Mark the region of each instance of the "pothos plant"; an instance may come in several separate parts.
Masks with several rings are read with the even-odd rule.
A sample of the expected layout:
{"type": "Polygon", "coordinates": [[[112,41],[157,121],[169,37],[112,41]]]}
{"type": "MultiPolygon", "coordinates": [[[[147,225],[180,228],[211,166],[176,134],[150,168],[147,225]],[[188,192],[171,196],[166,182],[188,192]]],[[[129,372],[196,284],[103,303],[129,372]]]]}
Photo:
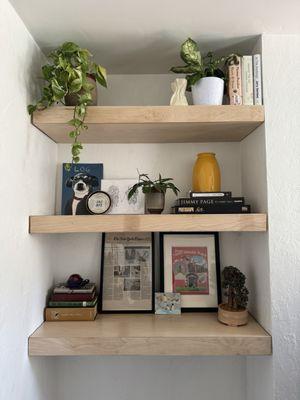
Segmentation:
{"type": "Polygon", "coordinates": [[[162,178],[161,174],[160,173],[158,179],[154,180],[150,179],[148,174],[139,174],[139,178],[137,183],[132,186],[129,190],[128,195],[128,199],[129,201],[133,195],[134,197],[134,195],[140,187],[142,188],[142,192],[145,194],[153,192],[160,192],[165,194],[168,189],[172,190],[175,195],[177,195],[178,194],[180,190],[172,183],[173,179],[171,178],[162,178]]]}
{"type": "Polygon", "coordinates": [[[248,296],[249,292],[245,285],[246,278],[244,274],[237,268],[233,266],[228,266],[224,268],[222,274],[223,282],[223,286],[225,289],[227,297],[227,304],[225,304],[226,308],[230,311],[236,311],[246,309],[248,301],[248,296]]]}
{"type": "Polygon", "coordinates": [[[186,74],[187,84],[187,90],[191,92],[191,87],[197,83],[201,78],[208,77],[217,77],[226,80],[226,74],[223,67],[232,64],[238,63],[238,59],[236,54],[232,54],[223,57],[219,57],[214,56],[213,52],[209,52],[203,57],[202,57],[197,43],[193,39],[189,38],[181,45],[180,55],[181,59],[186,63],[182,66],[172,67],[171,71],[175,73],[182,73],[186,74]]]}
{"type": "MultiPolygon", "coordinates": [[[[81,48],[76,44],[72,42],[66,42],[50,53],[48,57],[50,61],[42,67],[42,76],[46,83],[43,89],[41,98],[34,104],[28,105],[28,111],[30,115],[36,110],[42,110],[47,108],[58,102],[65,105],[65,98],[68,94],[77,96],[77,103],[74,107],[73,118],[67,123],[71,126],[69,136],[73,141],[71,150],[72,156],[72,163],[78,163],[80,160],[80,153],[83,147],[79,139],[80,134],[83,130],[87,129],[87,125],[84,123],[87,111],[87,107],[92,101],[92,92],[95,87],[96,81],[103,87],[107,87],[106,76],[106,69],[92,61],[92,54],[86,49],[81,48]],[[94,78],[95,84],[94,84],[87,78],[94,78]]],[[[72,167],[69,162],[66,166],[68,170],[72,167]]]]}

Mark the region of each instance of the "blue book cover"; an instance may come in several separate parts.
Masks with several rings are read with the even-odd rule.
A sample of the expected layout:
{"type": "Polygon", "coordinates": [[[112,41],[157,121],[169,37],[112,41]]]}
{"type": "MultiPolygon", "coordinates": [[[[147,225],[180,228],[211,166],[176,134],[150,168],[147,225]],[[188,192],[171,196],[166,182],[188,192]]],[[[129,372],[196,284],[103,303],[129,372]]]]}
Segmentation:
{"type": "Polygon", "coordinates": [[[65,169],[65,164],[62,165],[62,196],[61,215],[85,215],[90,214],[86,206],[86,200],[89,195],[101,188],[101,181],[103,178],[103,164],[72,164],[70,172],[65,169]]]}

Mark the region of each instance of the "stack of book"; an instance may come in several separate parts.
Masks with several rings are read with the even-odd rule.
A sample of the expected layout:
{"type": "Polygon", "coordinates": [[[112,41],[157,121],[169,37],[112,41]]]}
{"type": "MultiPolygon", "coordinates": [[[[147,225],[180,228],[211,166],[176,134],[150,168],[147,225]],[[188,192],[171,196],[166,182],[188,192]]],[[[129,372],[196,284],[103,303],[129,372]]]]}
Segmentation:
{"type": "Polygon", "coordinates": [[[190,192],[190,197],[177,199],[174,206],[172,208],[172,212],[176,214],[214,214],[249,213],[251,212],[250,205],[245,205],[244,197],[232,197],[232,192],[210,192],[206,193],[202,192],[190,192]]]}
{"type": "Polygon", "coordinates": [[[83,321],[94,320],[97,314],[97,301],[98,299],[96,291],[96,285],[93,283],[88,283],[79,288],[71,289],[62,283],[55,286],[51,294],[50,301],[48,302],[48,306],[45,311],[45,317],[46,321],[83,321]]]}
{"type": "Polygon", "coordinates": [[[229,65],[228,74],[229,78],[228,87],[228,93],[230,105],[262,105],[263,101],[262,87],[261,56],[260,54],[248,55],[238,58],[238,64],[229,65]]]}

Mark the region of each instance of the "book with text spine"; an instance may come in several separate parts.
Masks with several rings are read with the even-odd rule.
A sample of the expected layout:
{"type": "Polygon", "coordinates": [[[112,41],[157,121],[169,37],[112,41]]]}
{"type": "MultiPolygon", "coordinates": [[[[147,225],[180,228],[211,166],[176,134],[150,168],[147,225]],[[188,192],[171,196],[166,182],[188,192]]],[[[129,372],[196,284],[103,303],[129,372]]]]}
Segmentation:
{"type": "Polygon", "coordinates": [[[261,55],[256,53],[253,57],[253,82],[254,100],[254,104],[257,105],[261,105],[263,104],[262,85],[262,74],[261,59],[261,55]]]}
{"type": "Polygon", "coordinates": [[[199,198],[180,198],[175,201],[175,206],[191,206],[212,205],[229,205],[236,204],[243,205],[244,203],[244,197],[221,198],[215,197],[217,198],[211,197],[201,197],[199,198]]]}
{"type": "Polygon", "coordinates": [[[91,292],[93,293],[53,293],[51,296],[51,301],[91,301],[94,299],[95,295],[95,291],[91,292]]]}
{"type": "Polygon", "coordinates": [[[97,314],[97,304],[93,307],[89,308],[45,308],[45,320],[48,321],[93,321],[97,314]]]}
{"type": "Polygon", "coordinates": [[[54,286],[53,293],[69,293],[67,294],[76,293],[90,293],[94,292],[96,287],[95,283],[88,283],[83,286],[80,288],[76,289],[72,289],[68,287],[67,287],[65,283],[60,283],[54,286]]]}
{"type": "Polygon", "coordinates": [[[223,214],[246,213],[250,213],[251,211],[250,205],[241,205],[235,204],[237,205],[230,205],[225,207],[224,205],[219,205],[191,206],[176,206],[172,207],[172,212],[176,214],[223,214]]]}
{"type": "Polygon", "coordinates": [[[238,57],[238,63],[236,64],[229,65],[228,70],[229,81],[228,82],[228,93],[230,104],[231,105],[242,105],[243,103],[242,92],[242,74],[241,61],[241,57],[238,57]]]}
{"type": "Polygon", "coordinates": [[[242,90],[243,104],[246,105],[252,105],[254,104],[253,93],[253,67],[252,56],[247,55],[242,57],[242,90]]]}
{"type": "Polygon", "coordinates": [[[233,195],[232,194],[231,192],[200,192],[190,191],[190,193],[189,193],[191,198],[229,198],[233,195]]]}
{"type": "Polygon", "coordinates": [[[52,301],[50,300],[48,304],[48,307],[65,307],[69,308],[78,307],[94,307],[97,302],[97,297],[96,297],[91,301],[52,301]]]}

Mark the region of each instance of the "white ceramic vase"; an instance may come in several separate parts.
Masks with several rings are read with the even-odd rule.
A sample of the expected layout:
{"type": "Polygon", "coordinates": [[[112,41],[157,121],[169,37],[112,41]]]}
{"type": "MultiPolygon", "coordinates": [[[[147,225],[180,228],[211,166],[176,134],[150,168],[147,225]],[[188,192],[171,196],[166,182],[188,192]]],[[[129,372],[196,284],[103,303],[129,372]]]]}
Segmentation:
{"type": "Polygon", "coordinates": [[[216,77],[206,77],[200,79],[196,84],[192,86],[192,90],[193,104],[196,105],[222,105],[223,100],[224,88],[224,83],[223,79],[216,77]]]}

